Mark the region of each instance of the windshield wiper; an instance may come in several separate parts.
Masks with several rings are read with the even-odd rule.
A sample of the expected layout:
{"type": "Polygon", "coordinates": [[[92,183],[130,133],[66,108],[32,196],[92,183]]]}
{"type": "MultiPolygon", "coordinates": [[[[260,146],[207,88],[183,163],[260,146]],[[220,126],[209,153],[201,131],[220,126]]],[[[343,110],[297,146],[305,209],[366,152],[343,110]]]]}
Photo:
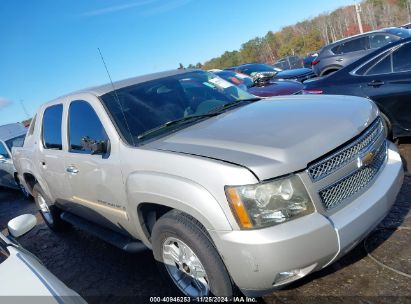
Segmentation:
{"type": "Polygon", "coordinates": [[[141,139],[151,134],[168,127],[170,126],[177,125],[182,123],[186,123],[194,121],[202,118],[211,117],[218,115],[220,113],[205,113],[207,114],[195,115],[187,116],[182,118],[170,121],[167,122],[159,126],[142,133],[136,138],[141,139]]]}
{"type": "Polygon", "coordinates": [[[214,113],[214,114],[223,112],[225,110],[232,107],[244,102],[253,102],[261,100],[261,98],[255,97],[254,98],[242,99],[237,100],[232,102],[227,103],[220,107],[218,107],[214,109],[210,112],[208,113],[214,113]]]}
{"type": "Polygon", "coordinates": [[[170,121],[152,129],[146,131],[136,137],[140,140],[144,138],[151,134],[155,133],[161,130],[169,127],[174,125],[178,125],[184,123],[188,123],[203,118],[216,116],[220,114],[227,109],[237,105],[238,104],[244,102],[252,102],[257,101],[262,99],[255,97],[256,98],[242,99],[238,100],[224,104],[224,105],[204,114],[187,116],[182,118],[170,121]]]}

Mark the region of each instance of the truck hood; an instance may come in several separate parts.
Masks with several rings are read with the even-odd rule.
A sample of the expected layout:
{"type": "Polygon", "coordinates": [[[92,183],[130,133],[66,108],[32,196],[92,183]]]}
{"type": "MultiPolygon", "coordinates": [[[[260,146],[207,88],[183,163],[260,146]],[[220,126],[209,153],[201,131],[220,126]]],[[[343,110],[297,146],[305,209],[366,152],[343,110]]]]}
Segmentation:
{"type": "Polygon", "coordinates": [[[378,110],[374,103],[364,98],[348,96],[310,95],[294,95],[277,97],[266,99],[241,107],[233,109],[215,117],[208,119],[148,144],[149,148],[195,155],[216,159],[244,166],[250,170],[261,180],[269,179],[278,176],[305,169],[309,163],[348,141],[365,129],[378,116],[378,110]]]}

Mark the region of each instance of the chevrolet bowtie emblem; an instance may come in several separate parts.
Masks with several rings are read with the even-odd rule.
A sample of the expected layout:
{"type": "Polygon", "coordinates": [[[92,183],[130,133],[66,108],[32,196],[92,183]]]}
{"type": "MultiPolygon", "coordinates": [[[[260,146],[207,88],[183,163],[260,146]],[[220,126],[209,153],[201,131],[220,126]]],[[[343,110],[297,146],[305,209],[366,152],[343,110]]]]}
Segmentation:
{"type": "Polygon", "coordinates": [[[374,159],[375,155],[376,155],[375,151],[370,151],[359,157],[358,156],[357,163],[358,168],[365,166],[367,166],[371,164],[374,159]]]}

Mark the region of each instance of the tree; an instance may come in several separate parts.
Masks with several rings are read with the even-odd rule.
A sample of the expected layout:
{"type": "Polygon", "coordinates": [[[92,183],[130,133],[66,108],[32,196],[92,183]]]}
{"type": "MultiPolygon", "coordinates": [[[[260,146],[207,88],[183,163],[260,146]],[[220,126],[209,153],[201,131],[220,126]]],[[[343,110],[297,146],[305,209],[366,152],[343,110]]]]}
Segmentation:
{"type": "MultiPolygon", "coordinates": [[[[258,62],[273,63],[282,57],[295,54],[302,56],[318,51],[324,45],[351,35],[355,35],[359,32],[354,5],[341,7],[329,13],[323,13],[314,18],[302,21],[283,28],[276,32],[269,31],[264,37],[256,37],[242,44],[240,50],[228,51],[224,52],[221,56],[214,58],[204,63],[203,69],[225,68],[245,63],[258,62]]],[[[361,15],[364,31],[367,31],[390,26],[396,26],[411,22],[411,0],[363,0],[361,3],[362,10],[361,15]]],[[[201,65],[197,64],[196,67],[201,65]]]]}

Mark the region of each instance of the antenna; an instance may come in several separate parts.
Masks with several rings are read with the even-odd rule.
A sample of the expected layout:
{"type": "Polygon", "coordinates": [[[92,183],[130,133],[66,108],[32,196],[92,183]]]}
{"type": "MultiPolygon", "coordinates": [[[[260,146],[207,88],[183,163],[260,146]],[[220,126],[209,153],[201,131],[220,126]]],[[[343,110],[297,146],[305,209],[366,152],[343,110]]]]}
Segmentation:
{"type": "Polygon", "coordinates": [[[19,101],[24,112],[28,120],[30,117],[30,116],[24,104],[24,102],[21,98],[19,101]]]}
{"type": "Polygon", "coordinates": [[[135,145],[134,138],[133,136],[124,112],[123,107],[121,103],[117,94],[117,91],[115,87],[108,69],[101,51],[100,48],[97,48],[101,58],[106,71],[110,81],[115,97],[115,98],[118,103],[125,122],[125,124],[130,135],[130,136],[134,146],[135,145]]]}

